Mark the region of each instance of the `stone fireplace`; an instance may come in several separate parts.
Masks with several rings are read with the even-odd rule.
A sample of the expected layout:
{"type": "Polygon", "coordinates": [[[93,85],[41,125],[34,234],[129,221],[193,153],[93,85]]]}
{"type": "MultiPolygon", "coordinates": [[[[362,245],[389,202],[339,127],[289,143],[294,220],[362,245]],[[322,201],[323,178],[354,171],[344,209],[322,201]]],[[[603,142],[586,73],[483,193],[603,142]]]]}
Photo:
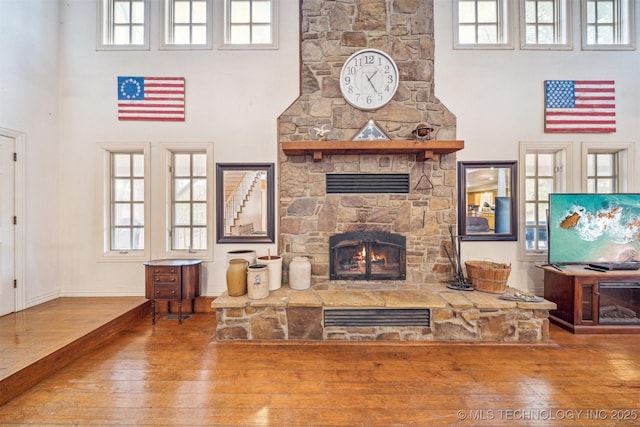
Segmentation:
{"type": "Polygon", "coordinates": [[[294,256],[306,256],[311,262],[311,289],[299,291],[284,286],[261,300],[223,295],[215,300],[218,340],[476,341],[536,342],[548,340],[548,310],[556,307],[553,303],[538,304],[500,300],[496,295],[447,289],[444,282],[454,275],[443,246],[451,245],[450,226],[456,226],[456,152],[465,145],[456,140],[456,117],[434,96],[433,0],[301,0],[301,94],[278,119],[278,250],[283,259],[283,283],[288,283],[288,266],[294,256]],[[351,54],[366,47],[387,52],[396,62],[400,76],[398,91],[390,102],[377,110],[367,111],[354,108],[341,97],[339,79],[342,65],[351,54]],[[376,191],[327,191],[327,177],[375,176],[378,181],[408,177],[403,192],[383,188],[376,191]],[[372,121],[390,140],[353,141],[354,136],[372,121]],[[417,141],[412,132],[422,123],[433,129],[431,141],[417,141]]]}

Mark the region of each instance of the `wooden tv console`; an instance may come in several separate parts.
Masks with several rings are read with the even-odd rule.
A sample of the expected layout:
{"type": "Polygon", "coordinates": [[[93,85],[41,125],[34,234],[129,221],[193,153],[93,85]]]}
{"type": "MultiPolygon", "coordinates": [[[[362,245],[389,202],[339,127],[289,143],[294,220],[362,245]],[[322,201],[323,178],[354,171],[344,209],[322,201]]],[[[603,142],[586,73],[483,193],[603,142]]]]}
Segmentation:
{"type": "Polygon", "coordinates": [[[633,284],[640,284],[640,270],[635,270],[598,272],[586,269],[584,265],[568,265],[557,269],[552,266],[541,266],[544,271],[544,299],[557,303],[557,309],[549,311],[549,319],[553,323],[576,334],[588,334],[605,333],[620,334],[625,333],[640,334],[640,324],[599,324],[599,300],[601,284],[609,282],[617,282],[633,284]]]}

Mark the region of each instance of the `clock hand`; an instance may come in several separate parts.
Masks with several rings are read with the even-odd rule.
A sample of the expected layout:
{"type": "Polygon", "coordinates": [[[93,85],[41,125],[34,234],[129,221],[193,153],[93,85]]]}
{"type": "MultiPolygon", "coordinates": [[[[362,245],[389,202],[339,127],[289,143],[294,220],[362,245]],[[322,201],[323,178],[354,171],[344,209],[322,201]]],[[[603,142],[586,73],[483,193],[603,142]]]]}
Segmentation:
{"type": "Polygon", "coordinates": [[[377,69],[371,76],[365,75],[368,81],[371,85],[375,92],[375,93],[379,93],[378,92],[371,79],[374,77],[377,72],[377,69]]]}

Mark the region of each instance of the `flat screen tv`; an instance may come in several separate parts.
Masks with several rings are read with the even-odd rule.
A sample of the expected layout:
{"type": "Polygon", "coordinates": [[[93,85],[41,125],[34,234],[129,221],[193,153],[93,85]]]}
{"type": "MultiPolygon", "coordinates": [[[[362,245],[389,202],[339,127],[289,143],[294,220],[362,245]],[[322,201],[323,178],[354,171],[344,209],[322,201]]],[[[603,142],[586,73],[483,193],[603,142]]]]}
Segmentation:
{"type": "Polygon", "coordinates": [[[607,263],[640,261],[640,193],[595,194],[555,193],[549,195],[548,244],[549,264],[572,264],[607,263]]]}

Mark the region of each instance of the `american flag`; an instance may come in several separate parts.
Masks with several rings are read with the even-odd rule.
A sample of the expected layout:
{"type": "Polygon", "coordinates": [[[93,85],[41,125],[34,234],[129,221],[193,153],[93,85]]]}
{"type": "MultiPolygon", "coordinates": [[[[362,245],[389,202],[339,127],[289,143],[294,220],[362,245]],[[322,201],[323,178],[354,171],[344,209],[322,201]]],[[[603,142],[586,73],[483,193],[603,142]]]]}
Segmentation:
{"type": "Polygon", "coordinates": [[[585,81],[581,80],[547,80],[545,84],[545,132],[550,133],[612,133],[616,131],[615,105],[615,88],[614,81],[604,80],[585,81]]]}
{"type": "Polygon", "coordinates": [[[185,121],[185,79],[181,77],[144,77],[118,76],[118,120],[176,121],[185,121]]]}

